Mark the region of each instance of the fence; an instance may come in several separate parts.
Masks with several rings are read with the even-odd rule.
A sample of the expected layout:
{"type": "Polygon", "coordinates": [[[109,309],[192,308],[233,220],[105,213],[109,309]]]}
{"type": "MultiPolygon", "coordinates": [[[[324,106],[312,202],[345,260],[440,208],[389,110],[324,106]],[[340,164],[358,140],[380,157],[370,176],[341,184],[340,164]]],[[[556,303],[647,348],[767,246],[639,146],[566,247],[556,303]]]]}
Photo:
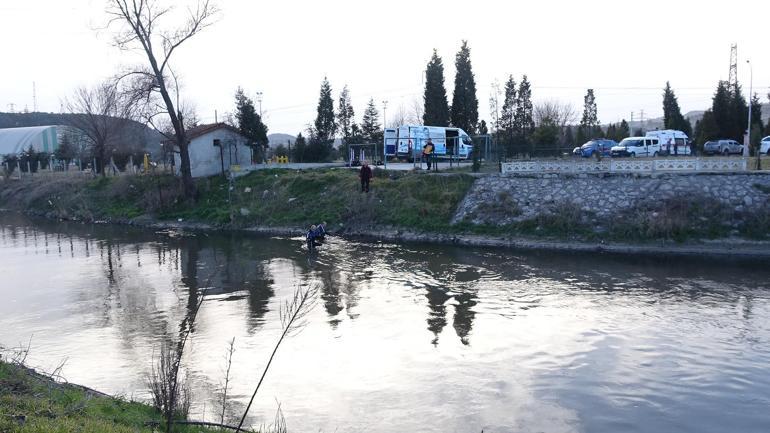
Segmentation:
{"type": "MultiPolygon", "coordinates": [[[[22,163],[18,159],[11,162],[7,161],[2,163],[0,170],[0,178],[7,180],[14,179],[18,180],[35,177],[97,177],[102,175],[96,169],[96,161],[73,160],[68,166],[64,161],[59,161],[52,158],[45,167],[38,161],[33,165],[29,162],[22,163]]],[[[109,177],[144,174],[146,172],[155,174],[168,172],[172,173],[171,167],[165,164],[161,165],[151,162],[147,159],[141,164],[135,164],[131,156],[122,169],[110,159],[109,164],[104,167],[104,175],[109,177]]]]}
{"type": "Polygon", "coordinates": [[[584,160],[526,160],[501,163],[501,172],[505,174],[560,173],[643,173],[666,172],[727,172],[746,171],[748,167],[748,158],[701,158],[638,159],[584,160]]]}

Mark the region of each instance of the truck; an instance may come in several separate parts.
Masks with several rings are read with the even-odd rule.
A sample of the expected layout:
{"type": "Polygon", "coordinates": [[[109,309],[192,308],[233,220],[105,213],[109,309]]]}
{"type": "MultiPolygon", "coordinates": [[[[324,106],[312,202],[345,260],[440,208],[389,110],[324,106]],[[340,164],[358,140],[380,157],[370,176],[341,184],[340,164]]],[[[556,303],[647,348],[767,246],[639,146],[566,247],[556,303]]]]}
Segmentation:
{"type": "Polygon", "coordinates": [[[691,147],[689,141],[689,137],[682,131],[667,129],[669,130],[662,130],[650,131],[646,133],[646,137],[657,138],[660,144],[659,155],[691,155],[691,147]]]}
{"type": "Polygon", "coordinates": [[[473,145],[470,136],[463,130],[459,128],[416,125],[403,125],[396,128],[385,128],[384,133],[384,157],[403,157],[411,161],[415,157],[419,158],[423,148],[429,137],[434,145],[434,154],[438,156],[445,156],[462,159],[468,159],[472,154],[473,145]]]}

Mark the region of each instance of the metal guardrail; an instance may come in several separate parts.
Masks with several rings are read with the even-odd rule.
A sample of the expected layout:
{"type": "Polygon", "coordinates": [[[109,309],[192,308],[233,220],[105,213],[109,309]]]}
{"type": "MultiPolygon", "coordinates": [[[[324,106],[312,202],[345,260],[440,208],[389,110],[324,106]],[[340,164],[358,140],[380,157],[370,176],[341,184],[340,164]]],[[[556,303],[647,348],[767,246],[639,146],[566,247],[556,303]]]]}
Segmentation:
{"type": "Polygon", "coordinates": [[[746,171],[748,167],[748,158],[703,158],[698,157],[694,158],[640,159],[616,159],[596,161],[563,161],[543,160],[517,161],[501,163],[501,174],[533,173],[642,173],[665,172],[727,172],[746,171]]]}

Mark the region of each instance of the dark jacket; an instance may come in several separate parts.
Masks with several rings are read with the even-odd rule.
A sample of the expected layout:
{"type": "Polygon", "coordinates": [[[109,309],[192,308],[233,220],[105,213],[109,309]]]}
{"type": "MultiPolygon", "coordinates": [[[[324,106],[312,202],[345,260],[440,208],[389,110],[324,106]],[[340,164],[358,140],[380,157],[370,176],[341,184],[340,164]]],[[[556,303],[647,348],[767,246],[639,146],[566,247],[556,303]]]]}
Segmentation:
{"type": "Polygon", "coordinates": [[[367,166],[362,166],[359,173],[359,176],[361,180],[368,180],[372,178],[372,171],[371,167],[367,166]]]}

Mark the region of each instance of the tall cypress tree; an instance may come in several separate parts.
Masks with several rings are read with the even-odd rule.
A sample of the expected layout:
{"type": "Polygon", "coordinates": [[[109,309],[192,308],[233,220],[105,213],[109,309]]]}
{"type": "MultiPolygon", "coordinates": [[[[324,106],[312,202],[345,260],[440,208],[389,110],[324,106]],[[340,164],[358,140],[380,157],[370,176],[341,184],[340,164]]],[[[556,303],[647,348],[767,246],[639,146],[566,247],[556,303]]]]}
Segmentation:
{"type": "Polygon", "coordinates": [[[297,162],[301,163],[306,161],[306,157],[307,145],[305,138],[300,131],[297,136],[293,147],[291,150],[293,162],[297,162]]]}
{"type": "Polygon", "coordinates": [[[664,124],[665,129],[679,130],[690,136],[692,132],[690,123],[684,117],[681,112],[676,96],[668,81],[664,89],[663,100],[664,124]]]}
{"type": "Polygon", "coordinates": [[[379,122],[379,115],[373,98],[370,98],[364,113],[361,126],[361,134],[364,140],[371,143],[379,141],[382,137],[382,128],[379,122]]]}
{"type": "Polygon", "coordinates": [[[732,133],[734,128],[731,127],[733,116],[731,112],[732,98],[727,81],[719,81],[716,91],[712,99],[711,113],[712,117],[709,121],[708,125],[703,123],[706,121],[704,112],[704,119],[701,120],[701,131],[709,131],[715,124],[716,130],[716,136],[709,134],[707,139],[726,138],[735,138],[732,133]],[[704,129],[707,125],[710,129],[704,129]]]}
{"type": "Polygon", "coordinates": [[[696,138],[696,142],[702,151],[702,145],[707,141],[721,138],[725,138],[725,136],[721,135],[720,127],[716,121],[714,113],[711,109],[705,111],[701,120],[696,123],[694,134],[696,138]]]}
{"type": "Polygon", "coordinates": [[[354,130],[357,129],[355,123],[355,115],[347,84],[345,85],[339,97],[338,103],[337,122],[342,139],[342,144],[348,144],[354,134],[354,130]]]}
{"type": "Polygon", "coordinates": [[[531,99],[531,86],[525,74],[520,82],[516,98],[516,104],[514,116],[514,127],[517,144],[524,146],[530,145],[530,137],[535,127],[533,105],[531,99]]]}
{"type": "Polygon", "coordinates": [[[262,161],[268,142],[267,133],[268,129],[257,112],[253,102],[244,92],[242,88],[238,87],[235,94],[236,106],[236,110],[235,117],[238,124],[238,128],[241,134],[248,139],[248,144],[254,151],[253,157],[255,161],[262,161]]]}
{"type": "Polygon", "coordinates": [[[498,136],[509,151],[509,154],[513,155],[513,145],[515,138],[515,125],[514,121],[517,103],[517,95],[516,84],[511,74],[505,84],[504,100],[498,124],[498,136]]]}
{"type": "Polygon", "coordinates": [[[317,109],[317,116],[314,123],[314,130],[315,138],[324,143],[327,143],[334,140],[334,135],[337,129],[337,124],[335,118],[331,87],[327,77],[324,77],[321,87],[317,109]]]}
{"type": "Polygon", "coordinates": [[[584,99],[584,108],[578,132],[578,144],[582,144],[583,141],[593,138],[597,135],[601,135],[601,129],[599,125],[597,107],[593,89],[588,89],[584,99]]]}
{"type": "Polygon", "coordinates": [[[431,59],[427,65],[425,73],[424,106],[423,121],[425,125],[434,126],[449,126],[449,109],[445,87],[443,62],[434,49],[431,59]]]}
{"type": "Polygon", "coordinates": [[[752,150],[756,148],[762,137],[762,132],[763,128],[761,116],[762,112],[762,107],[761,102],[756,92],[751,99],[751,105],[752,109],[751,116],[751,124],[750,141],[752,150]]]}
{"type": "Polygon", "coordinates": [[[748,114],[748,106],[746,100],[742,94],[740,85],[736,85],[732,90],[730,106],[729,127],[730,135],[727,136],[743,144],[743,138],[746,131],[748,114]]]}
{"type": "Polygon", "coordinates": [[[617,131],[617,135],[618,139],[617,141],[621,141],[621,140],[630,136],[630,128],[628,122],[624,119],[622,119],[622,120],[619,127],[617,131]]]}
{"type": "Polygon", "coordinates": [[[456,68],[455,83],[451,109],[451,124],[471,134],[475,134],[475,128],[478,122],[478,100],[476,94],[476,90],[475,79],[472,70],[470,56],[470,50],[467,44],[467,41],[463,40],[462,45],[456,56],[455,64],[456,68]]]}

